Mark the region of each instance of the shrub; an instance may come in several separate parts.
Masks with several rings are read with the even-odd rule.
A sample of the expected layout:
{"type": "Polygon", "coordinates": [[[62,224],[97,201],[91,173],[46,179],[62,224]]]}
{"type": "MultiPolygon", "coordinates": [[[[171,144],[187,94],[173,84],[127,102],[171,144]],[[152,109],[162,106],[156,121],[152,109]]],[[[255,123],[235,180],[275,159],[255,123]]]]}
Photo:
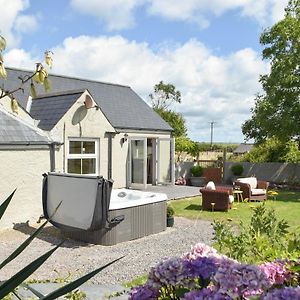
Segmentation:
{"type": "Polygon", "coordinates": [[[257,299],[272,299],[272,295],[278,294],[283,295],[287,294],[292,296],[292,298],[279,298],[282,299],[298,299],[300,295],[299,278],[292,268],[295,266],[299,267],[299,262],[274,262],[273,264],[257,266],[256,265],[244,264],[238,262],[218,253],[215,249],[204,244],[200,243],[192,247],[191,251],[181,257],[176,257],[163,260],[151,269],[148,275],[148,279],[145,284],[131,289],[129,300],[152,300],[157,299],[164,300],[181,299],[185,300],[206,299],[248,299],[253,296],[257,299]]]}
{"type": "Polygon", "coordinates": [[[191,174],[195,177],[201,177],[203,174],[203,168],[199,165],[195,165],[197,166],[193,166],[191,169],[191,174]]]}
{"type": "Polygon", "coordinates": [[[167,206],[167,216],[168,218],[173,216],[175,213],[175,211],[173,207],[169,204],[167,206]]]}
{"type": "Polygon", "coordinates": [[[300,256],[300,243],[299,245],[300,234],[297,230],[292,233],[288,233],[288,223],[284,220],[278,220],[273,209],[269,210],[266,210],[265,205],[263,204],[253,209],[255,210],[248,226],[241,222],[238,231],[237,229],[216,220],[213,224],[215,234],[216,248],[233,259],[237,259],[243,262],[250,263],[258,263],[272,261],[278,257],[285,258],[296,258],[300,256]]]}
{"type": "Polygon", "coordinates": [[[296,163],[300,163],[300,156],[299,143],[295,141],[282,142],[275,138],[269,138],[262,143],[254,146],[250,152],[245,154],[241,159],[245,161],[257,163],[262,162],[279,162],[296,163]]]}
{"type": "Polygon", "coordinates": [[[244,170],[244,169],[243,165],[239,164],[235,164],[231,166],[231,170],[233,174],[233,175],[238,176],[242,175],[242,174],[244,170]]]}

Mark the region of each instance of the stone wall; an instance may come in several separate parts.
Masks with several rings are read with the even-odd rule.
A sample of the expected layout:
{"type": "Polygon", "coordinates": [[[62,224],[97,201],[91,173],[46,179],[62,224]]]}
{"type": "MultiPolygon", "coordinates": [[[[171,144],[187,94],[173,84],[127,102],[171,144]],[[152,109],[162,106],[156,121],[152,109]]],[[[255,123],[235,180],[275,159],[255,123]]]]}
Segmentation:
{"type": "MultiPolygon", "coordinates": [[[[284,163],[253,163],[243,162],[244,169],[242,177],[255,176],[260,180],[265,180],[274,183],[300,184],[300,164],[284,163]]],[[[175,173],[175,178],[178,178],[179,176],[183,177],[187,179],[190,177],[190,168],[196,163],[190,162],[182,162],[176,164],[175,173]]],[[[230,169],[233,164],[238,164],[235,162],[225,162],[224,167],[223,178],[223,182],[226,183],[231,184],[233,175],[230,169]]]]}
{"type": "MultiPolygon", "coordinates": [[[[300,164],[286,163],[253,163],[243,162],[244,170],[242,176],[245,177],[252,176],[256,176],[260,180],[265,180],[273,183],[277,183],[300,184],[300,164]]],[[[230,162],[226,162],[224,169],[224,182],[228,183],[231,182],[232,173],[230,169],[232,165],[238,163],[230,162]]]]}

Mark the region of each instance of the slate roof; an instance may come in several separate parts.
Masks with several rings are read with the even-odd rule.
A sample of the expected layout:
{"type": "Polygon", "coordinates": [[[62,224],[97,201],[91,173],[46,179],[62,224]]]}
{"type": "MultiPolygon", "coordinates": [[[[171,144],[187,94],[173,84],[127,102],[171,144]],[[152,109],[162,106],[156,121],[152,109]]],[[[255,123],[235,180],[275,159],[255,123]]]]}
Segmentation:
{"type": "Polygon", "coordinates": [[[250,151],[253,147],[255,145],[251,144],[241,143],[233,152],[233,153],[238,154],[243,154],[249,152],[250,152],[250,151]]]}
{"type": "MultiPolygon", "coordinates": [[[[116,84],[106,83],[90,80],[58,75],[48,75],[52,83],[52,88],[51,92],[63,92],[72,90],[85,89],[89,90],[93,98],[108,120],[116,130],[121,129],[153,130],[164,131],[172,131],[173,129],[136,94],[130,87],[116,84]]],[[[13,68],[7,68],[8,78],[4,83],[5,90],[10,90],[20,84],[18,77],[30,76],[31,72],[13,68]]],[[[26,107],[27,100],[29,93],[29,82],[25,87],[24,93],[20,92],[20,91],[14,94],[22,106],[26,107]]],[[[38,89],[38,93],[44,94],[43,89],[39,84],[38,89]]]]}
{"type": "Polygon", "coordinates": [[[45,95],[45,97],[39,97],[33,100],[30,112],[33,118],[41,121],[37,124],[39,128],[44,130],[49,131],[54,127],[63,116],[71,107],[82,94],[84,90],[78,91],[72,91],[64,93],[54,94],[45,95]]]}
{"type": "Polygon", "coordinates": [[[52,142],[47,136],[41,133],[39,129],[34,127],[27,124],[23,121],[9,113],[0,110],[0,145],[10,145],[14,144],[19,145],[26,145],[33,144],[38,145],[51,144],[52,142]]]}

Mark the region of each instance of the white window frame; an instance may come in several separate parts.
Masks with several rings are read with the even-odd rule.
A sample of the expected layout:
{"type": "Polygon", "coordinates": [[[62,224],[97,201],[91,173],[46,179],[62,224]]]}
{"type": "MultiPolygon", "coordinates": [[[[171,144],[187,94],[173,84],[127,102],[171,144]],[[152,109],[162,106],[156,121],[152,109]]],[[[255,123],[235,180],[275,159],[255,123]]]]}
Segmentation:
{"type": "MultiPolygon", "coordinates": [[[[99,148],[99,139],[93,138],[75,138],[69,137],[68,140],[67,154],[66,165],[66,169],[69,174],[77,174],[79,173],[69,173],[68,170],[68,160],[71,159],[84,159],[93,158],[96,160],[96,164],[95,173],[84,174],[78,174],[80,175],[98,175],[99,173],[99,155],[100,157],[99,148]],[[82,154],[70,154],[70,142],[94,142],[95,144],[95,153],[82,154]]],[[[82,169],[81,168],[81,173],[82,173],[82,169]]]]}

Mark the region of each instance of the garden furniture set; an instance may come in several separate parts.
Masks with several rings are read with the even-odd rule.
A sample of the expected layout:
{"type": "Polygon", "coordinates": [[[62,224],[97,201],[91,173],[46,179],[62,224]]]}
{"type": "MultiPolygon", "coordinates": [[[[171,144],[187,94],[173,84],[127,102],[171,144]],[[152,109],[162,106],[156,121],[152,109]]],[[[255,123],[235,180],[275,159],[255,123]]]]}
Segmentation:
{"type": "Polygon", "coordinates": [[[209,182],[205,187],[200,189],[202,196],[202,209],[207,210],[225,211],[226,212],[232,208],[234,200],[237,202],[254,201],[263,201],[267,200],[269,183],[266,181],[259,180],[255,177],[238,178],[232,187],[216,186],[213,182],[209,182]]]}

